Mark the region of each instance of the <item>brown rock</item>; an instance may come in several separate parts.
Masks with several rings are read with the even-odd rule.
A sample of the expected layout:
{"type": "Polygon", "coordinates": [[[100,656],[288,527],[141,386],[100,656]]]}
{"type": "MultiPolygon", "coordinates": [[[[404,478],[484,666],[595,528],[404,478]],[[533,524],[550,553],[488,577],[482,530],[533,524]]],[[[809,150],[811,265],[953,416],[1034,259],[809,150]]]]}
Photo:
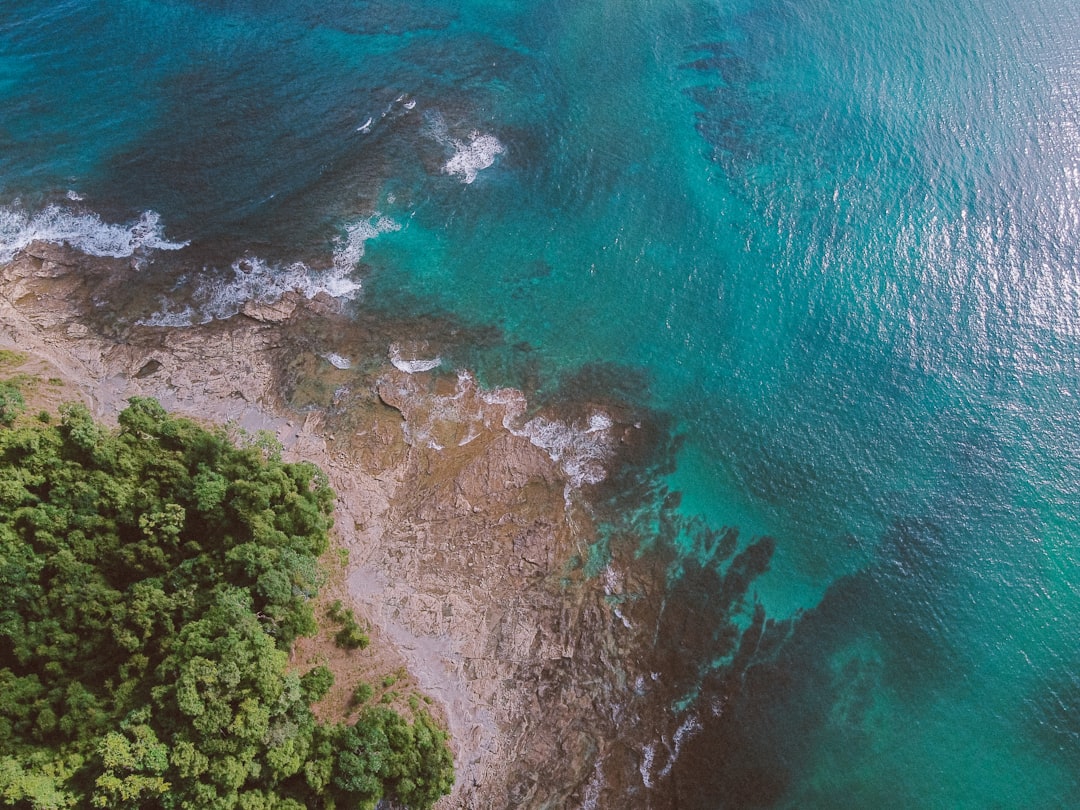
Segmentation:
{"type": "Polygon", "coordinates": [[[277,300],[269,303],[252,301],[245,302],[241,310],[242,314],[257,321],[265,323],[280,323],[286,321],[294,315],[298,305],[302,298],[300,294],[294,291],[288,291],[277,300]]]}

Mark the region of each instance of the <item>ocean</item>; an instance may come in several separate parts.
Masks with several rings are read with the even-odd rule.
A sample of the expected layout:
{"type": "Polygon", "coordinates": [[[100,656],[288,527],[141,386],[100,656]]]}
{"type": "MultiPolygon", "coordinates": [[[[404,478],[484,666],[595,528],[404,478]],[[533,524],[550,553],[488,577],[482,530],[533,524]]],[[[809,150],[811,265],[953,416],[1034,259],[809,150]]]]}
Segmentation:
{"type": "MultiPolygon", "coordinates": [[[[500,336],[442,355],[445,365],[472,369],[487,386],[517,385],[544,402],[577,396],[583,380],[602,381],[633,406],[661,415],[678,448],[672,464],[656,465],[656,491],[677,492],[681,525],[739,530],[740,543],[771,537],[768,570],[754,577],[740,622],[757,607],[784,632],[739,673],[741,686],[716,717],[688,724],[678,780],[684,807],[1056,808],[1080,806],[1080,7],[1066,0],[883,3],[876,0],[642,0],[638,3],[375,0],[10,0],[0,8],[0,260],[39,237],[101,255],[128,256],[147,273],[167,272],[153,257],[182,251],[202,271],[163,281],[175,286],[129,316],[146,324],[179,325],[230,316],[245,298],[297,287],[391,315],[437,315],[500,336]]],[[[688,530],[642,541],[669,544],[674,557],[723,570],[688,530]]],[[[732,662],[698,660],[703,680],[732,662]]],[[[679,711],[694,711],[692,688],[679,711]]]]}

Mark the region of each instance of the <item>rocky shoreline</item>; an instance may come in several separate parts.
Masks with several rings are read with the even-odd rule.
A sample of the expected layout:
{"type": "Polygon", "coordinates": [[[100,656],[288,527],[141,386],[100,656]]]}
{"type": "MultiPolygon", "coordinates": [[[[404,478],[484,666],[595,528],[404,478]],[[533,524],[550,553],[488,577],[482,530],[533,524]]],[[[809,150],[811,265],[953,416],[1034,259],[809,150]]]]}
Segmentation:
{"type": "MultiPolygon", "coordinates": [[[[443,808],[667,808],[679,805],[678,769],[672,767],[682,743],[701,726],[697,714],[676,702],[699,688],[693,663],[734,648],[739,637],[725,613],[703,619],[694,605],[699,592],[682,601],[669,592],[670,550],[633,532],[600,538],[602,479],[633,470],[657,432],[615,403],[584,400],[534,412],[519,390],[483,390],[467,372],[439,370],[431,359],[455,335],[453,327],[433,321],[393,323],[341,313],[331,299],[289,293],[272,303],[249,302],[231,319],[182,328],[144,326],[118,319],[116,305],[146,294],[147,275],[126,261],[91,257],[63,247],[34,243],[0,268],[0,345],[46,359],[77,388],[99,417],[113,419],[130,396],[154,396],[169,410],[204,420],[275,433],[289,459],[312,460],[326,471],[338,496],[335,521],[336,542],[349,550],[346,590],[356,609],[442,711],[450,729],[458,779],[443,808]],[[602,538],[605,558],[590,561],[591,548],[602,538]]],[[[759,564],[738,565],[734,582],[705,575],[702,587],[730,591],[724,610],[741,599],[759,564]]],[[[609,487],[622,495],[606,507],[631,512],[665,500],[654,492],[636,492],[623,480],[609,487]]],[[[665,531],[663,511],[642,516],[650,531],[665,531]]],[[[723,539],[728,557],[734,552],[734,537],[723,539]]]]}

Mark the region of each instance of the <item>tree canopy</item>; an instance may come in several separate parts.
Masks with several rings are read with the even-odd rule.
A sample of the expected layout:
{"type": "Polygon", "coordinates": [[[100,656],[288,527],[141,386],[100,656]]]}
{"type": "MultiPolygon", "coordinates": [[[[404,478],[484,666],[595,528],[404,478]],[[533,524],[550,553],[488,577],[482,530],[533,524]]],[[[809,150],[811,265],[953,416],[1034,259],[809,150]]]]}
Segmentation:
{"type": "Polygon", "coordinates": [[[132,399],[113,432],[97,424],[83,406],[65,406],[59,424],[0,426],[0,804],[23,808],[177,808],[261,810],[303,808],[372,808],[385,796],[411,808],[427,808],[453,784],[453,769],[445,735],[423,711],[408,719],[385,707],[367,708],[353,725],[319,723],[310,708],[329,688],[333,676],[321,666],[301,676],[288,670],[288,650],[296,638],[317,628],[310,602],[321,582],[317,558],[327,547],[334,496],[323,473],[310,463],[288,464],[261,446],[235,447],[223,429],[209,430],[169,414],[153,399],[132,399]]]}

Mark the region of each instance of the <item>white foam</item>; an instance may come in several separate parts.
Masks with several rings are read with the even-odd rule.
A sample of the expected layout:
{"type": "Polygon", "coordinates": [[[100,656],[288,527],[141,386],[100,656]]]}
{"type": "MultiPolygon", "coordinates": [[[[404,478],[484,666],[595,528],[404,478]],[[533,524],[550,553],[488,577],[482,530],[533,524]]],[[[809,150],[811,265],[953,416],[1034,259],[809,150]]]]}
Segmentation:
{"type": "Polygon", "coordinates": [[[150,316],[137,322],[142,325],[176,328],[189,326],[199,322],[199,316],[192,306],[187,305],[182,307],[166,307],[150,316]]]}
{"type": "Polygon", "coordinates": [[[399,231],[402,225],[387,217],[376,213],[372,217],[352,223],[346,226],[344,233],[335,243],[333,262],[336,273],[341,276],[351,273],[364,254],[366,242],[384,233],[399,231]]]}
{"type": "Polygon", "coordinates": [[[573,485],[579,487],[585,484],[597,484],[607,476],[603,464],[608,454],[607,430],[614,424],[610,417],[602,412],[594,412],[585,425],[571,424],[558,420],[552,420],[542,417],[536,417],[523,424],[520,434],[528,438],[532,444],[544,450],[561,468],[573,485]]]}
{"type": "MultiPolygon", "coordinates": [[[[388,356],[391,364],[400,371],[410,374],[429,371],[441,365],[441,357],[437,356],[433,358],[419,358],[415,347],[409,350],[398,343],[394,343],[389,347],[388,356]]],[[[466,380],[459,380],[462,384],[471,381],[471,377],[466,380]]]]}
{"type": "Polygon", "coordinates": [[[467,140],[460,140],[451,136],[443,116],[436,111],[426,115],[425,134],[452,152],[451,156],[443,167],[443,172],[452,176],[459,176],[464,184],[470,184],[474,182],[479,172],[493,165],[496,157],[505,152],[505,147],[494,135],[475,130],[469,136],[467,140]]]}
{"type": "Polygon", "coordinates": [[[511,429],[512,420],[524,412],[526,407],[525,395],[520,390],[509,388],[495,388],[497,389],[484,390],[481,395],[484,402],[490,405],[499,405],[507,408],[506,415],[503,422],[505,428],[511,429]]]}
{"type": "Polygon", "coordinates": [[[598,483],[606,477],[604,463],[608,458],[612,441],[610,430],[615,424],[609,414],[599,410],[594,411],[583,424],[536,417],[521,425],[520,418],[527,408],[524,395],[516,389],[494,389],[481,394],[487,404],[504,406],[503,426],[515,435],[525,437],[534,445],[545,451],[553,461],[557,463],[568,478],[567,501],[570,497],[569,488],[598,483]]]}
{"type": "Polygon", "coordinates": [[[460,176],[465,184],[470,184],[475,181],[478,172],[493,165],[496,156],[506,151],[500,141],[492,135],[475,131],[470,134],[468,142],[455,141],[455,153],[443,168],[444,172],[451,175],[460,176]]]}
{"type": "Polygon", "coordinates": [[[620,594],[624,591],[624,578],[621,572],[617,571],[609,565],[604,568],[601,577],[605,595],[610,596],[620,594]]]}
{"type": "Polygon", "coordinates": [[[657,742],[650,742],[643,746],[639,770],[644,786],[649,789],[653,789],[656,785],[656,778],[662,779],[669,776],[685,742],[696,733],[702,730],[702,724],[695,715],[689,715],[675,731],[670,742],[665,735],[661,735],[660,740],[667,752],[667,758],[665,764],[657,772],[656,767],[657,742]]]}
{"type": "Polygon", "coordinates": [[[403,372],[411,374],[429,371],[441,365],[441,358],[437,357],[430,359],[405,360],[397,356],[391,355],[390,360],[394,367],[403,372]]]}
{"type": "Polygon", "coordinates": [[[596,810],[600,794],[605,784],[603,777],[602,764],[602,759],[598,758],[595,764],[593,774],[584,791],[582,802],[582,810],[596,810]]]}
{"type": "Polygon", "coordinates": [[[380,121],[390,116],[399,117],[407,114],[416,107],[416,100],[411,98],[407,93],[402,93],[389,103],[380,115],[380,121]]]}
{"type": "Polygon", "coordinates": [[[330,353],[325,355],[325,359],[329,362],[336,368],[343,370],[349,370],[352,366],[352,362],[348,359],[336,353],[330,353]]]}
{"type": "Polygon", "coordinates": [[[652,779],[652,771],[655,754],[655,743],[650,743],[643,746],[642,759],[639,765],[639,771],[643,783],[646,788],[652,789],[654,786],[652,779]]]}
{"type": "Polygon", "coordinates": [[[152,211],[145,211],[136,222],[128,225],[107,224],[96,213],[78,211],[51,205],[32,215],[19,207],[0,208],[0,262],[10,261],[16,253],[36,241],[66,245],[93,256],[123,258],[149,250],[177,250],[185,247],[190,243],[169,241],[164,237],[159,215],[152,211]]]}
{"type": "Polygon", "coordinates": [[[271,303],[280,299],[285,293],[295,291],[310,300],[322,292],[335,298],[350,299],[358,293],[361,285],[341,272],[317,273],[301,262],[282,265],[269,263],[257,257],[236,260],[231,266],[232,277],[205,282],[196,295],[196,307],[201,314],[201,323],[229,318],[241,311],[246,302],[271,303]]]}
{"type": "MultiPolygon", "coordinates": [[[[456,384],[452,393],[438,394],[421,394],[422,408],[409,410],[404,426],[405,440],[412,446],[424,446],[437,451],[444,449],[444,444],[435,437],[452,440],[458,447],[468,444],[480,435],[482,427],[488,426],[485,409],[477,399],[478,387],[472,375],[465,371],[458,371],[456,384]]],[[[419,388],[413,388],[410,382],[398,382],[400,393],[409,398],[426,387],[421,383],[419,388]]],[[[396,347],[391,348],[391,357],[395,354],[396,347]]],[[[400,370],[409,372],[394,363],[400,370]]]]}
{"type": "Polygon", "coordinates": [[[585,431],[587,433],[595,433],[607,430],[614,426],[614,422],[609,415],[601,411],[597,411],[590,415],[588,422],[588,426],[585,431]]]}
{"type": "Polygon", "coordinates": [[[690,715],[679,727],[673,735],[673,748],[669,747],[670,755],[669,760],[659,774],[661,778],[667,777],[670,773],[681,752],[682,746],[686,739],[702,729],[702,726],[695,715],[690,715]]]}
{"type": "Polygon", "coordinates": [[[271,303],[278,300],[286,293],[295,291],[309,300],[322,293],[336,299],[351,300],[359,294],[362,285],[352,275],[359,260],[363,256],[366,242],[382,233],[401,229],[399,224],[376,213],[370,218],[350,224],[335,244],[332,268],[317,272],[301,261],[288,264],[271,263],[255,256],[247,256],[232,262],[232,275],[203,282],[193,293],[193,304],[179,309],[166,307],[138,323],[153,326],[186,326],[229,318],[241,311],[246,302],[271,303]]]}
{"type": "MultiPolygon", "coordinates": [[[[522,423],[527,403],[523,393],[514,389],[480,389],[472,375],[459,370],[457,384],[452,394],[437,395],[425,400],[426,406],[419,411],[407,413],[405,428],[408,442],[415,446],[427,445],[433,449],[443,448],[431,438],[440,424],[452,423],[465,428],[464,436],[455,436],[456,444],[465,444],[475,439],[481,426],[491,428],[493,419],[500,421],[503,428],[515,436],[525,438],[548,455],[566,477],[564,495],[569,505],[573,490],[587,484],[600,483],[606,476],[605,462],[611,454],[614,440],[611,430],[615,423],[607,413],[596,409],[585,419],[571,423],[539,416],[522,423]]],[[[420,343],[415,347],[392,345],[389,352],[389,360],[400,371],[410,374],[430,370],[441,363],[441,358],[423,359],[416,357],[425,347],[420,343]]],[[[403,380],[396,383],[403,398],[414,394],[412,384],[403,380]]],[[[609,571],[605,582],[613,588],[619,585],[618,573],[609,571]]]]}

